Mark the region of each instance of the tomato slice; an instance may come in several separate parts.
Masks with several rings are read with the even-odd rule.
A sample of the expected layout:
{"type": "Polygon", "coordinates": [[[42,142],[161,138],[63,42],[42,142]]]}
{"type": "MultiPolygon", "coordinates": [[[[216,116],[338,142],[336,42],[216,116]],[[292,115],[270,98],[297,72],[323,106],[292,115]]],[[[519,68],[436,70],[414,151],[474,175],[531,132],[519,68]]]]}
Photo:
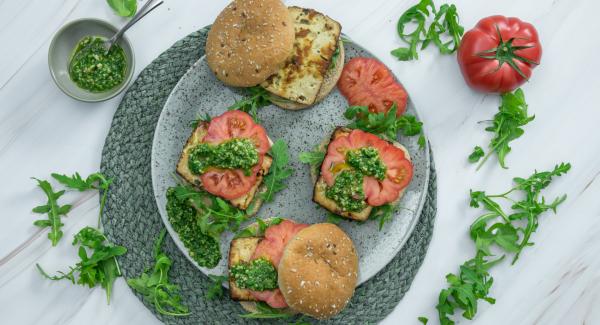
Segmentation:
{"type": "MultiPolygon", "coordinates": [[[[277,269],[283,253],[284,249],[289,241],[301,230],[309,226],[305,224],[298,224],[289,220],[285,220],[277,225],[271,226],[266,230],[264,239],[260,242],[252,256],[252,260],[262,257],[269,259],[277,269]]],[[[288,306],[279,288],[274,290],[258,291],[250,291],[254,298],[260,301],[264,301],[270,306],[274,308],[284,308],[288,306]]]]}
{"type": "Polygon", "coordinates": [[[384,64],[375,59],[371,58],[358,57],[352,59],[345,65],[341,76],[338,82],[338,87],[340,91],[346,98],[350,105],[367,106],[371,112],[387,112],[391,107],[394,102],[397,106],[397,116],[401,115],[406,110],[407,98],[408,96],[405,90],[394,78],[394,77],[384,64]]]}
{"type": "Polygon", "coordinates": [[[338,138],[334,140],[329,144],[327,154],[321,167],[321,174],[328,186],[333,186],[335,182],[335,178],[343,168],[335,168],[345,163],[346,152],[364,147],[372,147],[378,150],[381,158],[386,167],[386,177],[382,182],[373,177],[364,177],[363,184],[363,188],[367,201],[370,206],[378,206],[395,201],[398,198],[401,191],[408,186],[412,178],[413,172],[413,168],[412,164],[406,157],[404,151],[372,134],[359,130],[352,130],[348,136],[338,138]]]}
{"type": "Polygon", "coordinates": [[[249,191],[257,182],[257,175],[260,171],[265,154],[270,150],[270,144],[265,129],[254,122],[250,115],[244,112],[235,110],[236,111],[229,111],[211,120],[206,134],[202,141],[208,143],[215,145],[234,138],[247,138],[252,140],[256,145],[259,156],[259,160],[256,166],[253,167],[250,175],[245,175],[242,170],[221,169],[215,168],[209,168],[208,171],[200,176],[203,187],[207,192],[229,200],[241,197],[249,191]]]}

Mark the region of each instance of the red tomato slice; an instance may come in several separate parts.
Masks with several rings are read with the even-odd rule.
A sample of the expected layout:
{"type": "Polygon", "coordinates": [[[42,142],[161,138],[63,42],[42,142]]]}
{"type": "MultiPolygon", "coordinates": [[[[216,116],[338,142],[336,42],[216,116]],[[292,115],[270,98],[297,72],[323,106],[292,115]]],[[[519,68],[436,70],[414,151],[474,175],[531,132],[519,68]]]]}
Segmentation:
{"type": "Polygon", "coordinates": [[[215,145],[234,138],[245,138],[252,139],[256,145],[259,156],[259,162],[252,170],[251,175],[245,175],[242,170],[233,170],[212,168],[200,176],[204,189],[208,192],[215,195],[229,200],[241,197],[249,191],[257,182],[257,175],[260,170],[264,156],[270,148],[270,144],[264,128],[254,122],[250,115],[244,112],[236,111],[229,111],[211,120],[206,134],[202,141],[215,145]]]}
{"type": "Polygon", "coordinates": [[[387,112],[391,107],[394,102],[397,106],[397,116],[401,115],[406,110],[407,99],[408,95],[404,89],[394,78],[392,74],[385,65],[375,59],[359,57],[352,59],[345,65],[341,76],[338,82],[338,87],[340,91],[346,98],[350,105],[368,106],[371,112],[387,112]]]}
{"type": "Polygon", "coordinates": [[[363,188],[367,201],[370,206],[379,206],[396,200],[403,189],[408,186],[412,178],[413,172],[413,167],[410,161],[406,159],[404,152],[400,149],[372,134],[359,130],[354,130],[346,137],[339,137],[330,143],[327,154],[321,167],[321,174],[328,186],[334,185],[336,176],[342,169],[336,171],[334,166],[345,163],[345,157],[346,151],[366,147],[372,147],[378,150],[381,158],[387,169],[386,177],[382,182],[372,177],[365,177],[363,183],[363,188]]]}
{"type": "MultiPolygon", "coordinates": [[[[252,260],[262,257],[269,259],[277,269],[285,247],[290,240],[301,230],[309,226],[305,224],[297,224],[289,220],[283,220],[280,224],[267,228],[264,239],[258,245],[252,257],[252,260]]],[[[274,308],[284,308],[288,306],[284,298],[279,289],[274,290],[260,291],[251,291],[251,293],[257,300],[266,302],[270,306],[274,308]]]]}

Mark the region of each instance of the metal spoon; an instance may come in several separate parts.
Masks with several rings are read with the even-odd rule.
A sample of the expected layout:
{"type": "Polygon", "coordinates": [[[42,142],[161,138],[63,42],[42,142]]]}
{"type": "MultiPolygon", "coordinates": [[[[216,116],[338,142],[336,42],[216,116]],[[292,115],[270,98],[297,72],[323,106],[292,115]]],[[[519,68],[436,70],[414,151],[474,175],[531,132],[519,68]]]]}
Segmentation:
{"type": "Polygon", "coordinates": [[[103,45],[107,52],[111,49],[113,45],[117,42],[128,29],[138,21],[153,10],[163,4],[163,1],[161,1],[153,7],[145,11],[151,5],[154,0],[147,0],[146,2],[134,16],[133,18],[128,21],[126,25],[125,25],[113,36],[109,39],[104,41],[103,45]]]}

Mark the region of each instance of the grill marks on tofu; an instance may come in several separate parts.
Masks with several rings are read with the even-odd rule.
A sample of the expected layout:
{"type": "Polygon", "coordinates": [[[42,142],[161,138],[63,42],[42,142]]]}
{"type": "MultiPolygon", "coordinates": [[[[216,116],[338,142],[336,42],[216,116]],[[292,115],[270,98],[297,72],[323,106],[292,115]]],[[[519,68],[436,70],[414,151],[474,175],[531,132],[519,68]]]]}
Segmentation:
{"type": "Polygon", "coordinates": [[[283,98],[303,104],[310,105],[314,103],[324,81],[325,76],[336,48],[341,31],[341,25],[332,19],[311,9],[305,9],[297,7],[289,7],[289,13],[294,23],[295,37],[293,54],[282,69],[265,81],[262,86],[270,92],[283,98]]]}
{"type": "MultiPolygon", "coordinates": [[[[228,269],[231,269],[233,265],[243,262],[250,262],[255,251],[262,238],[260,237],[248,237],[244,238],[232,239],[230,246],[228,262],[228,269]]],[[[230,295],[233,300],[242,301],[257,301],[251,293],[251,291],[246,289],[240,289],[235,283],[232,277],[229,277],[230,295]]]]}
{"type": "MultiPolygon", "coordinates": [[[[206,122],[200,122],[188,139],[183,149],[175,171],[186,181],[197,188],[203,188],[200,175],[196,175],[191,172],[188,165],[189,156],[192,148],[202,143],[205,136],[206,136],[209,124],[206,122]]],[[[243,196],[227,201],[239,209],[246,210],[254,199],[256,195],[261,189],[262,181],[264,177],[268,172],[272,163],[272,157],[265,155],[260,169],[257,174],[257,180],[254,186],[243,196]]],[[[257,209],[261,204],[256,204],[257,209]]]]}

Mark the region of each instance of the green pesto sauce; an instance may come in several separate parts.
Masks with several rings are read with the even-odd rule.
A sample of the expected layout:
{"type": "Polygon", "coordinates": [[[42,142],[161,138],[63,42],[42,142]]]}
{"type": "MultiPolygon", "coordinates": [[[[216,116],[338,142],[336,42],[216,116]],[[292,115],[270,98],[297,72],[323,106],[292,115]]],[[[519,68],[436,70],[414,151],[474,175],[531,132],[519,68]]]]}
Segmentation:
{"type": "Polygon", "coordinates": [[[203,143],[191,149],[188,162],[188,166],[191,172],[198,175],[202,174],[210,167],[214,167],[224,169],[240,169],[244,170],[245,174],[249,176],[251,168],[257,164],[259,159],[258,152],[254,143],[249,139],[234,139],[215,145],[203,143]]]}
{"type": "Polygon", "coordinates": [[[169,188],[166,194],[167,200],[167,204],[166,208],[169,220],[174,230],[178,233],[181,240],[188,250],[190,256],[201,266],[209,268],[213,268],[217,265],[221,258],[219,243],[212,237],[202,233],[198,220],[198,214],[187,199],[179,199],[175,194],[174,188],[169,188]]]}
{"type": "Polygon", "coordinates": [[[333,186],[327,188],[326,193],[326,197],[336,202],[339,207],[344,211],[357,212],[362,210],[366,207],[365,196],[363,189],[363,174],[358,171],[350,169],[342,171],[336,178],[333,186]]]}
{"type": "Polygon", "coordinates": [[[113,45],[110,51],[106,52],[102,44],[104,40],[103,38],[89,36],[82,39],[75,48],[71,57],[69,75],[72,81],[80,88],[93,92],[101,92],[109,90],[119,85],[124,82],[127,62],[123,49],[117,44],[113,45]]]}
{"type": "Polygon", "coordinates": [[[364,147],[357,150],[352,150],[347,152],[346,157],[346,162],[352,167],[366,176],[371,176],[381,181],[385,179],[386,171],[386,167],[380,158],[378,150],[374,148],[370,147],[364,147]]]}
{"type": "Polygon", "coordinates": [[[240,263],[232,266],[230,270],[230,275],[234,280],[237,286],[242,289],[248,289],[258,291],[272,290],[278,288],[277,271],[271,262],[264,258],[260,258],[254,260],[249,263],[240,263]]]}

